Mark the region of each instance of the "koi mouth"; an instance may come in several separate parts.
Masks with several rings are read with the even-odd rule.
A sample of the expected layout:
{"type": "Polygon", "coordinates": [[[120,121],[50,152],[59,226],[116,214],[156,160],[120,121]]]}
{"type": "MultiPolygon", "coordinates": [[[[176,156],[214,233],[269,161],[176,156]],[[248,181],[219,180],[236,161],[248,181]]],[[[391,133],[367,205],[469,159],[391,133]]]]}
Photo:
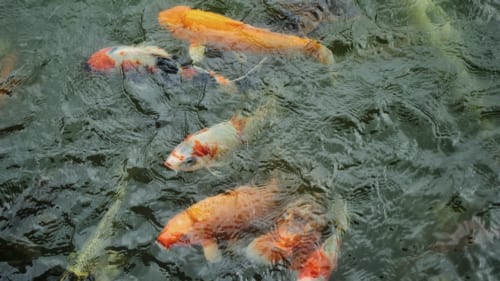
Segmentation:
{"type": "Polygon", "coordinates": [[[171,163],[167,161],[165,161],[164,164],[166,167],[171,169],[174,170],[174,169],[171,163]]]}

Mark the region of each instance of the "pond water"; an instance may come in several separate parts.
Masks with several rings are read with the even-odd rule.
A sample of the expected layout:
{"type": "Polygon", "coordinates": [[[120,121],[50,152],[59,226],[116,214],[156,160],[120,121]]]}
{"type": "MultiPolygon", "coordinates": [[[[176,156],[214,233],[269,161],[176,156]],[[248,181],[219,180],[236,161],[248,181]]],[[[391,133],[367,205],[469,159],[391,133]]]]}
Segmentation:
{"type": "MultiPolygon", "coordinates": [[[[0,57],[16,57],[9,77],[19,82],[0,98],[0,280],[51,280],[70,279],[65,270],[84,256],[92,261],[91,275],[86,280],[290,280],[294,275],[284,268],[253,265],[241,255],[228,253],[220,263],[208,264],[198,247],[177,247],[167,252],[154,242],[167,220],[196,201],[277,173],[297,179],[288,189],[291,197],[306,194],[328,199],[333,194],[341,194],[347,202],[352,224],[344,237],[338,267],[331,280],[497,280],[500,275],[500,6],[499,0],[436,1],[416,0],[357,0],[352,6],[356,15],[322,23],[307,36],[318,39],[332,50],[336,61],[333,69],[306,58],[270,57],[248,77],[241,93],[229,94],[217,88],[193,83],[169,86],[153,78],[135,79],[87,73],[82,64],[94,52],[106,46],[147,43],[159,46],[182,58],[188,58],[187,44],[174,38],[156,22],[158,11],[181,4],[215,12],[261,27],[283,31],[283,16],[275,14],[276,1],[60,1],[0,1],[0,57]],[[205,169],[190,173],[177,173],[162,166],[169,153],[186,135],[230,118],[237,110],[251,111],[270,98],[277,100],[276,113],[264,128],[213,174],[205,169]]],[[[230,78],[240,77],[260,61],[262,56],[214,52],[200,64],[230,78]]]]}

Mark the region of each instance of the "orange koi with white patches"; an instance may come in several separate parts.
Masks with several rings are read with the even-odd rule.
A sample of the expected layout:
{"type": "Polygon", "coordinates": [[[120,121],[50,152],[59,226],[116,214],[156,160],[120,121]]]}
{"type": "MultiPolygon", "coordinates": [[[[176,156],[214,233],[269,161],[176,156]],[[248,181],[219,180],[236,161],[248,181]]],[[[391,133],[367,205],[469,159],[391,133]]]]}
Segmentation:
{"type": "Polygon", "coordinates": [[[266,264],[274,264],[283,262],[290,265],[294,269],[300,268],[321,241],[322,234],[329,222],[326,216],[326,210],[309,198],[306,199],[302,198],[288,205],[282,215],[278,218],[274,229],[256,238],[250,243],[246,249],[246,254],[249,259],[266,264]]]}
{"type": "Polygon", "coordinates": [[[218,239],[224,239],[228,240],[237,237],[241,232],[253,227],[256,222],[265,222],[270,220],[268,217],[276,208],[281,200],[281,190],[276,182],[273,181],[265,185],[257,187],[247,186],[243,186],[228,192],[207,198],[200,201],[174,216],[167,224],[156,240],[162,245],[168,249],[173,246],[178,245],[202,245],[205,256],[209,261],[217,261],[220,257],[220,252],[218,248],[218,239]]]}
{"type": "Polygon", "coordinates": [[[177,6],[159,13],[158,18],[160,24],[168,28],[174,37],[183,40],[190,42],[191,46],[195,48],[206,45],[210,45],[224,50],[241,51],[259,54],[277,53],[282,54],[303,54],[312,57],[325,64],[330,64],[334,61],[332,53],[329,49],[313,39],[299,37],[297,36],[273,32],[266,29],[258,28],[226,17],[219,14],[193,9],[187,6],[177,6]]]}

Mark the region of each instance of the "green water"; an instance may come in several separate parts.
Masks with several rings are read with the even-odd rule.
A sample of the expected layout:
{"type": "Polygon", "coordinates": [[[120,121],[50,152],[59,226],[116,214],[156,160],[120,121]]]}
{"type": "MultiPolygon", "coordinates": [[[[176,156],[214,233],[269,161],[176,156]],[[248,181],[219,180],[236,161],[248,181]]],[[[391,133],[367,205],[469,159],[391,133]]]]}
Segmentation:
{"type": "MultiPolygon", "coordinates": [[[[216,88],[187,83],[171,87],[152,78],[139,81],[114,76],[92,75],[83,70],[83,62],[95,51],[107,46],[146,43],[157,45],[180,57],[187,57],[187,43],[173,39],[156,21],[157,12],[180,3],[220,13],[268,29],[281,25],[265,1],[20,1],[2,0],[0,4],[0,46],[0,51],[16,54],[16,66],[11,74],[22,82],[8,95],[0,96],[0,280],[60,280],[85,252],[93,274],[86,280],[290,280],[293,275],[282,267],[259,267],[236,253],[225,253],[222,262],[208,265],[198,247],[178,247],[167,252],[155,243],[156,236],[170,217],[199,200],[277,172],[297,179],[296,184],[287,187],[291,197],[306,193],[323,198],[339,193],[346,198],[351,214],[351,226],[344,238],[338,268],[330,280],[498,280],[500,276],[500,8],[499,0],[439,1],[430,4],[424,1],[356,1],[357,17],[320,25],[311,35],[333,50],[336,62],[333,70],[306,58],[269,58],[249,79],[241,94],[228,95],[216,88]],[[239,110],[251,111],[271,97],[277,100],[276,117],[251,141],[243,147],[224,166],[217,168],[218,178],[206,170],[177,174],[161,165],[171,151],[187,134],[228,119],[239,110]],[[458,235],[460,243],[451,243],[454,230],[472,220],[483,226],[458,235]],[[88,249],[89,238],[106,236],[88,249]],[[436,242],[450,242],[447,247],[436,249],[436,242]]],[[[256,56],[239,57],[224,53],[207,58],[201,65],[231,78],[241,76],[263,58],[256,56]]]]}

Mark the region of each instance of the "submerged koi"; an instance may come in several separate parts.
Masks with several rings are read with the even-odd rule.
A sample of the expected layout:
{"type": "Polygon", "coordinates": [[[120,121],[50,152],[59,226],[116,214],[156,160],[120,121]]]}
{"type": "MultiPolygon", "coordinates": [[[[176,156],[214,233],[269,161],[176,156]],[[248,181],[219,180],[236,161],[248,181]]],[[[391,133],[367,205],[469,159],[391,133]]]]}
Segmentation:
{"type": "Polygon", "coordinates": [[[326,210],[312,200],[302,198],[288,205],[283,213],[278,217],[274,229],[256,238],[250,243],[246,249],[246,254],[249,259],[266,264],[274,264],[284,262],[290,265],[292,269],[300,268],[321,241],[322,234],[329,222],[326,216],[326,210]]]}
{"type": "Polygon", "coordinates": [[[178,145],[174,149],[163,164],[167,167],[176,171],[194,171],[204,167],[209,168],[220,163],[220,161],[234,151],[240,144],[245,142],[262,124],[269,111],[269,105],[265,105],[258,110],[251,117],[246,117],[239,113],[234,116],[228,121],[219,123],[209,128],[205,128],[193,134],[189,135],[178,145]]]}
{"type": "Polygon", "coordinates": [[[335,21],[339,19],[347,19],[355,17],[359,12],[356,8],[354,1],[350,0],[277,0],[265,0],[265,3],[270,6],[274,14],[277,13],[284,17],[287,24],[303,34],[307,34],[313,31],[322,23],[326,23],[335,21]]]}
{"type": "Polygon", "coordinates": [[[241,232],[252,227],[259,221],[264,222],[269,221],[268,217],[276,208],[280,201],[280,189],[276,181],[272,181],[269,183],[260,187],[244,186],[240,187],[228,192],[207,198],[202,200],[176,215],[169,221],[156,240],[162,245],[168,249],[175,245],[201,245],[205,256],[208,261],[217,261],[220,257],[220,251],[218,247],[217,239],[232,239],[241,232]]]}
{"type": "Polygon", "coordinates": [[[168,28],[174,37],[190,42],[190,54],[195,55],[196,53],[200,60],[203,55],[204,45],[210,45],[224,50],[241,51],[260,54],[267,53],[294,54],[304,54],[312,57],[324,64],[332,64],[334,61],[332,52],[316,40],[297,36],[273,32],[266,29],[258,28],[226,17],[219,14],[193,9],[187,6],[177,6],[159,13],[158,18],[160,24],[168,28]]]}
{"type": "Polygon", "coordinates": [[[338,194],[333,197],[333,203],[330,209],[335,218],[335,224],[332,228],[331,232],[327,239],[313,252],[312,252],[304,263],[293,269],[298,271],[298,281],[327,281],[332,273],[336,270],[338,259],[340,255],[340,249],[342,237],[349,227],[349,217],[346,203],[338,194]]]}
{"type": "Polygon", "coordinates": [[[12,75],[16,62],[16,55],[12,52],[7,54],[2,58],[0,60],[0,94],[10,94],[15,87],[21,82],[12,75]]]}
{"type": "Polygon", "coordinates": [[[338,259],[340,254],[341,238],[340,234],[334,229],[333,233],[314,251],[300,267],[298,277],[298,281],[327,281],[337,266],[338,259]]]}

